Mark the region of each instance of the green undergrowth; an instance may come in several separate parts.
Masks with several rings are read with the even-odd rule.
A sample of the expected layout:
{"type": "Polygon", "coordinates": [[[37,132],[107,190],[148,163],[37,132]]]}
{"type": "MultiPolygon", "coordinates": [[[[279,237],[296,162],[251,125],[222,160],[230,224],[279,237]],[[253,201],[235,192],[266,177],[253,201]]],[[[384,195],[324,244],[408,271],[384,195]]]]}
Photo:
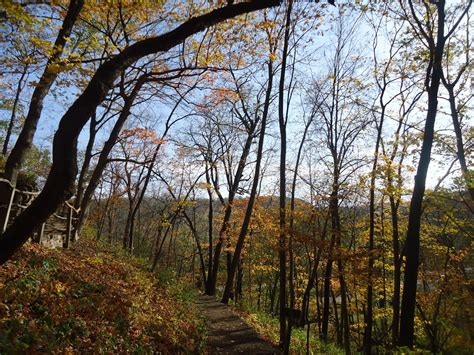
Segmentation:
{"type": "MultiPolygon", "coordinates": [[[[307,347],[307,328],[303,328],[293,327],[291,340],[290,351],[291,354],[316,354],[341,355],[345,354],[344,349],[339,347],[333,343],[326,344],[319,339],[315,331],[316,323],[311,326],[309,337],[309,350],[307,347]]],[[[234,308],[244,320],[251,326],[256,329],[259,334],[266,340],[278,346],[279,336],[279,318],[250,306],[244,302],[244,303],[234,308]]],[[[381,347],[374,347],[373,352],[379,354],[404,355],[420,355],[429,354],[430,352],[420,349],[397,348],[388,349],[381,347]]],[[[358,348],[356,344],[352,344],[351,347],[354,354],[362,354],[362,351],[358,348]]]]}
{"type": "MultiPolygon", "coordinates": [[[[277,346],[279,339],[279,319],[265,312],[259,311],[253,308],[243,305],[237,309],[242,318],[250,325],[266,340],[277,346]]],[[[313,331],[311,330],[309,340],[309,354],[336,354],[334,355],[344,354],[344,351],[332,344],[324,344],[319,340],[313,331]]],[[[290,350],[291,354],[307,354],[307,332],[306,328],[298,328],[294,327],[292,331],[290,350]]]]}
{"type": "Polygon", "coordinates": [[[187,287],[173,279],[163,282],[160,278],[148,271],[144,260],[136,259],[118,248],[96,242],[84,240],[77,243],[69,250],[49,250],[34,244],[25,245],[9,262],[0,267],[0,353],[163,353],[167,354],[200,352],[203,348],[204,324],[193,301],[195,296],[187,287]]]}

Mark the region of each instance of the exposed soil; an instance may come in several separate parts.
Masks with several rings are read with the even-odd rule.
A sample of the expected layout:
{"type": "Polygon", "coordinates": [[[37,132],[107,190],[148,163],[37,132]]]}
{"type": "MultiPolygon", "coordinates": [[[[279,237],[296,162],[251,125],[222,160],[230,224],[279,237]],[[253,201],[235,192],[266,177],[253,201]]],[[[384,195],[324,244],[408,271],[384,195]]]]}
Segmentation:
{"type": "Polygon", "coordinates": [[[208,350],[210,354],[280,354],[279,350],[271,344],[261,338],[256,331],[245,323],[227,306],[219,302],[213,296],[200,296],[196,303],[201,307],[208,326],[208,339],[207,337],[208,350]]]}

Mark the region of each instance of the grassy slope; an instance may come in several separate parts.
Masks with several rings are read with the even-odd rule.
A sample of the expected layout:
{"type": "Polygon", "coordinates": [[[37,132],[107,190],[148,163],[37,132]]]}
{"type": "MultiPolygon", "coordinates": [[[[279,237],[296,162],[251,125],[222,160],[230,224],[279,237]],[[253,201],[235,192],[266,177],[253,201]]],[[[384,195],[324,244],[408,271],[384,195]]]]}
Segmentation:
{"type": "Polygon", "coordinates": [[[192,302],[187,302],[177,293],[179,289],[175,284],[172,291],[157,286],[157,279],[134,259],[118,250],[110,251],[111,247],[92,242],[82,241],[69,250],[49,250],[33,244],[26,245],[11,261],[0,267],[0,353],[23,352],[139,352],[186,353],[198,351],[202,344],[203,323],[192,302]]]}
{"type": "MultiPolygon", "coordinates": [[[[251,310],[243,308],[235,308],[236,312],[240,315],[243,320],[252,327],[266,340],[278,346],[279,336],[279,321],[277,317],[274,317],[266,313],[256,311],[255,309],[251,310]]],[[[330,343],[326,344],[320,342],[313,331],[310,335],[309,354],[328,354],[335,355],[344,354],[343,350],[330,343]]],[[[290,352],[293,354],[302,354],[306,353],[306,341],[307,334],[305,329],[294,327],[292,333],[290,352]]]]}

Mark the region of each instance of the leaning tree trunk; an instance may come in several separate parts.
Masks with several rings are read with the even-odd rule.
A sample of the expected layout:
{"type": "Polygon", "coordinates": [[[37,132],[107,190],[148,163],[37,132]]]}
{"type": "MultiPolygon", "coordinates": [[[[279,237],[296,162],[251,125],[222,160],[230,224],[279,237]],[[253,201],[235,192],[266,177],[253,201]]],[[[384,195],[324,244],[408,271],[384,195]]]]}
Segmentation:
{"type": "Polygon", "coordinates": [[[191,19],[171,31],[159,36],[142,40],[126,48],[119,54],[101,65],[82,94],[67,111],[61,120],[53,142],[53,163],[45,185],[41,193],[25,211],[21,213],[0,237],[0,264],[6,262],[26,241],[36,228],[50,216],[62,203],[74,194],[74,184],[77,173],[77,142],[79,134],[90,117],[112,87],[116,79],[125,69],[138,60],[150,54],[167,51],[182,42],[188,37],[220,22],[238,15],[273,6],[279,5],[279,0],[259,1],[255,0],[226,6],[212,11],[208,13],[191,19]]]}
{"type": "Polygon", "coordinates": [[[133,245],[132,245],[134,237],[135,223],[136,216],[144,199],[148,186],[149,185],[158,154],[159,154],[161,146],[163,141],[167,135],[173,123],[170,124],[170,121],[181,102],[183,98],[182,96],[176,103],[170,113],[167,120],[163,134],[161,136],[160,142],[156,145],[147,173],[145,177],[143,187],[140,192],[136,203],[132,208],[128,240],[129,240],[129,249],[131,253],[133,250],[133,245]]]}
{"type": "MultiPolygon", "coordinates": [[[[306,124],[304,129],[302,138],[300,142],[297,154],[293,175],[291,187],[290,214],[289,228],[291,233],[294,233],[294,220],[296,185],[299,167],[302,155],[304,143],[305,143],[306,137],[314,116],[311,116],[306,124]]],[[[308,283],[303,296],[302,305],[302,309],[301,316],[299,321],[299,325],[303,325],[307,319],[307,313],[308,309],[307,304],[309,300],[309,296],[313,285],[317,270],[319,261],[319,257],[313,270],[307,272],[311,274],[309,278],[308,283]]],[[[294,297],[294,291],[293,294],[294,297]]]]}

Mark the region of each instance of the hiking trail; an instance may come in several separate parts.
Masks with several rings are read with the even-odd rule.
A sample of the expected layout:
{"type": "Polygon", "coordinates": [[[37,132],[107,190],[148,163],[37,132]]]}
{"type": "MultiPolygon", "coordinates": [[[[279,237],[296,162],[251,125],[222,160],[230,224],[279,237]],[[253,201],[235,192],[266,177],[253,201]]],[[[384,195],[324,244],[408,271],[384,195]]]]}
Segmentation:
{"type": "Polygon", "coordinates": [[[212,296],[203,295],[198,298],[196,302],[201,308],[207,324],[208,336],[207,342],[209,354],[236,354],[240,353],[253,354],[279,354],[279,349],[260,337],[260,336],[253,328],[248,325],[227,306],[219,302],[212,296]]]}

